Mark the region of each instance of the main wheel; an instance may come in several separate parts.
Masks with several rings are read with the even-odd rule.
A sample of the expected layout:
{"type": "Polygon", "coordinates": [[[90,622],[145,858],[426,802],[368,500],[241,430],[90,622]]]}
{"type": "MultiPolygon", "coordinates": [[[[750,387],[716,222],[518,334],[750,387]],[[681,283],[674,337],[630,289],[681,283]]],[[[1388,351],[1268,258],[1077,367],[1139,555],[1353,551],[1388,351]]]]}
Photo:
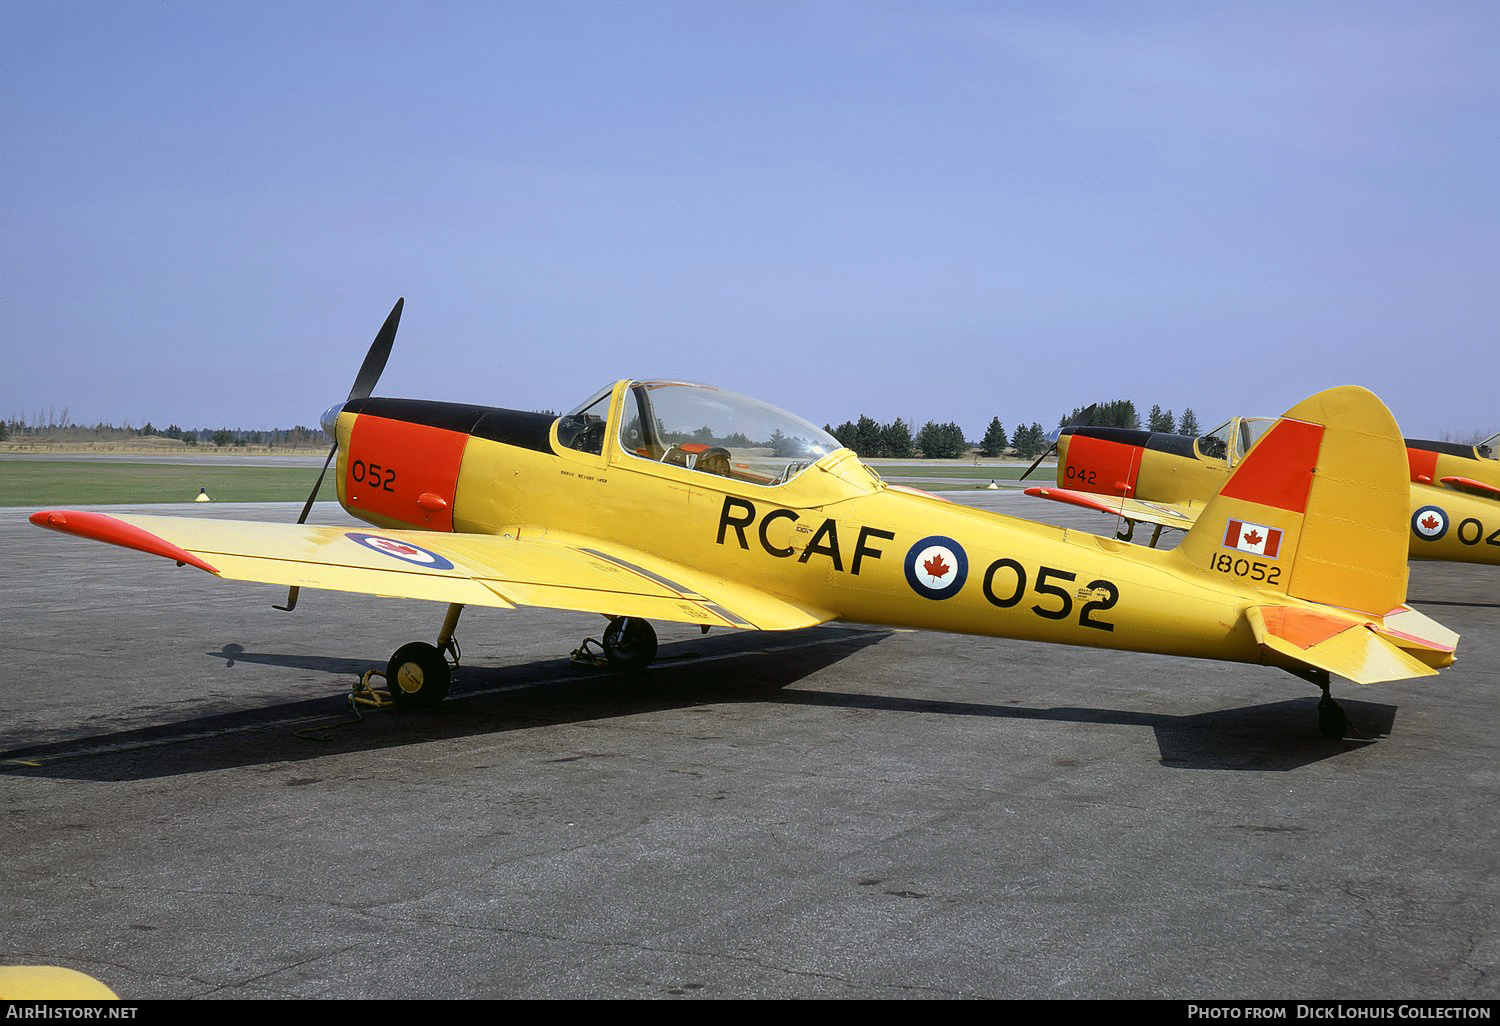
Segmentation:
{"type": "Polygon", "coordinates": [[[432,645],[422,642],[414,642],[403,646],[392,656],[387,669],[387,683],[390,696],[398,708],[408,709],[429,708],[441,702],[447,694],[451,679],[451,672],[443,652],[432,645]]]}
{"type": "Polygon", "coordinates": [[[1325,695],[1318,703],[1318,712],[1319,730],[1323,737],[1333,740],[1343,739],[1348,730],[1348,718],[1341,706],[1333,699],[1325,695]]]}
{"type": "Polygon", "coordinates": [[[650,663],[656,655],[658,646],[656,633],[648,621],[632,617],[615,617],[603,633],[602,643],[606,657],[613,668],[625,670],[641,669],[650,663]]]}

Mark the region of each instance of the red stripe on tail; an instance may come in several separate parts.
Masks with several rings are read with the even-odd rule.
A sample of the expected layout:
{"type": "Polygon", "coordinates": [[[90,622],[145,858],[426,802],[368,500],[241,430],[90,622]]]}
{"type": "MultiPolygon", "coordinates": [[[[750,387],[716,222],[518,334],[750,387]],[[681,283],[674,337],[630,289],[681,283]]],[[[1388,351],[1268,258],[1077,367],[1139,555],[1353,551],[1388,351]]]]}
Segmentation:
{"type": "Polygon", "coordinates": [[[1222,491],[1222,495],[1302,514],[1306,512],[1308,497],[1324,430],[1323,425],[1281,419],[1272,427],[1234,471],[1222,491]]]}

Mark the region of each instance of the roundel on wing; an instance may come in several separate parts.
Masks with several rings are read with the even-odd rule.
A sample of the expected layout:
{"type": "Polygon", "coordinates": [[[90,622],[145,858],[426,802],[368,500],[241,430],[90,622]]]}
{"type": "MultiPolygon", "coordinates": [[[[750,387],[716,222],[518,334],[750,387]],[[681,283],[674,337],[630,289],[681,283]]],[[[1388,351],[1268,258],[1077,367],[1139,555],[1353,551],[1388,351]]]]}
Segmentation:
{"type": "Polygon", "coordinates": [[[1416,510],[1412,516],[1411,523],[1412,531],[1416,537],[1426,541],[1437,541],[1445,535],[1449,525],[1449,517],[1443,509],[1434,505],[1425,505],[1416,510]]]}
{"type": "Polygon", "coordinates": [[[345,536],[359,544],[387,556],[430,569],[449,570],[454,568],[454,564],[442,556],[427,549],[402,540],[357,532],[347,532],[345,536]]]}
{"type": "Polygon", "coordinates": [[[961,545],[953,539],[941,536],[929,536],[918,541],[909,550],[905,558],[905,575],[912,590],[922,597],[938,600],[948,598],[958,593],[966,580],[968,569],[967,555],[961,545]]]}

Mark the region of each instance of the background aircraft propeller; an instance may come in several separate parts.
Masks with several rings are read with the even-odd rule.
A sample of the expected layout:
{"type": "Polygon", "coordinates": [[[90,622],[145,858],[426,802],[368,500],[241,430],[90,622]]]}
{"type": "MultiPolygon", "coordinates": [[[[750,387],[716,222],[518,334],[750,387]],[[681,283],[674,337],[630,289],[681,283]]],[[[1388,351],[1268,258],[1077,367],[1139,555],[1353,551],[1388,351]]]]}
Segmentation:
{"type": "Polygon", "coordinates": [[[1019,479],[1025,481],[1041,462],[1056,450],[1058,441],[1064,429],[1069,427],[1088,426],[1093,414],[1097,407],[1097,403],[1091,405],[1076,416],[1067,424],[1057,429],[1049,434],[1051,444],[1036,460],[1019,479]]]}
{"type": "MultiPolygon", "coordinates": [[[[397,330],[404,304],[404,297],[400,297],[396,302],[369,349],[345,403],[370,396],[388,360],[397,330]]],[[[336,454],[338,442],[335,437],[324,464],[297,520],[297,524],[303,524],[309,515],[326,473],[336,454]]],[[[287,605],[273,607],[289,611],[296,606],[299,589],[294,585],[289,591],[287,605]]]]}

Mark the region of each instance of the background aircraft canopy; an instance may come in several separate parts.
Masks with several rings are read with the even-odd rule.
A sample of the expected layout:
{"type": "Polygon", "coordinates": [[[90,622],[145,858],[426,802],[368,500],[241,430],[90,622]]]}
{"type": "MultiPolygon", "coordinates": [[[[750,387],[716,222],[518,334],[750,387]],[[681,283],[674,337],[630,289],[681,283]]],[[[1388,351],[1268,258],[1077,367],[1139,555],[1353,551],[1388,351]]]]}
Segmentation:
{"type": "Polygon", "coordinates": [[[1200,454],[1207,458],[1225,460],[1232,468],[1244,457],[1259,439],[1275,422],[1277,418],[1243,417],[1232,419],[1198,438],[1197,443],[1200,454]]]}

